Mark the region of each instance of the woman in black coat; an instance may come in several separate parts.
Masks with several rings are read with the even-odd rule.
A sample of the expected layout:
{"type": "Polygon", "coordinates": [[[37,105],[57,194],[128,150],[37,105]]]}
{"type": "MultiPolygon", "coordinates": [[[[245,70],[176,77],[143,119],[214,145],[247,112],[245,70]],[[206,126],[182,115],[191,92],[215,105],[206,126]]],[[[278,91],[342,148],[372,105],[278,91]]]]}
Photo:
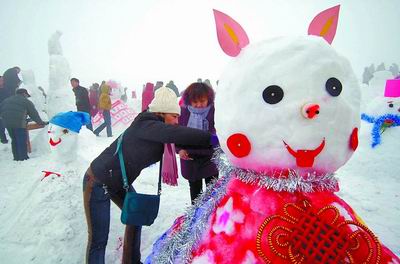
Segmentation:
{"type": "MultiPolygon", "coordinates": [[[[168,88],[162,87],[156,91],[155,97],[149,106],[149,111],[140,113],[124,133],[122,144],[123,154],[129,185],[140,175],[141,170],[161,160],[164,150],[164,143],[173,143],[184,146],[194,145],[201,146],[209,146],[218,140],[211,133],[195,129],[177,126],[180,110],[175,93],[168,88]]],[[[83,185],[84,195],[84,203],[89,235],[86,258],[87,263],[104,263],[105,250],[108,238],[110,219],[110,199],[122,209],[125,193],[123,186],[119,157],[115,154],[118,140],[116,140],[101,153],[91,164],[84,177],[83,185]]],[[[140,263],[140,248],[141,226],[132,226],[126,225],[123,254],[123,263],[140,263]]]]}

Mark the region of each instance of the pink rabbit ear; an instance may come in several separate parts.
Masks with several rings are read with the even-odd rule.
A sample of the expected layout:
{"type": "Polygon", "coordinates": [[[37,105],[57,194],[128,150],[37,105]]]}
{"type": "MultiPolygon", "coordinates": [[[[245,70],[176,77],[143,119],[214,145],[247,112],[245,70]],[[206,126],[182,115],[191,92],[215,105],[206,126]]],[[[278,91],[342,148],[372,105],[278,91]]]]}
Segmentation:
{"type": "Polygon", "coordinates": [[[315,17],[314,18],[310,24],[308,30],[308,34],[310,35],[314,35],[323,37],[329,44],[331,44],[335,36],[338,22],[340,5],[336,5],[338,6],[333,7],[321,12],[315,17]]]}
{"type": "Polygon", "coordinates": [[[229,16],[215,9],[213,10],[216,23],[217,35],[220,46],[225,53],[230,56],[235,57],[239,54],[242,49],[249,44],[249,40],[247,35],[243,28],[233,19],[229,16]]]}

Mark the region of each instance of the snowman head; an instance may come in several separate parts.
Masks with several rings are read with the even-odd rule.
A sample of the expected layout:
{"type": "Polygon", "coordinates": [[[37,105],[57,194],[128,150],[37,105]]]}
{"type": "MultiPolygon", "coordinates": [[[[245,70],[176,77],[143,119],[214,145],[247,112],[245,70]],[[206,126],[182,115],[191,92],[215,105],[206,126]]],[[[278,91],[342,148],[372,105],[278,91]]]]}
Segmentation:
{"type": "Polygon", "coordinates": [[[49,124],[48,129],[49,143],[52,149],[62,150],[71,149],[73,146],[77,136],[77,133],[70,130],[66,128],[53,124],[49,124]]]}
{"type": "Polygon", "coordinates": [[[49,121],[48,131],[49,139],[49,143],[52,149],[56,149],[59,151],[68,151],[72,148],[76,147],[75,144],[78,134],[82,126],[90,122],[90,117],[88,113],[82,112],[71,112],[63,112],[56,115],[49,121]]]}
{"type": "Polygon", "coordinates": [[[398,98],[390,98],[392,99],[386,98],[384,105],[384,106],[387,110],[387,112],[392,114],[399,115],[400,115],[400,97],[396,97],[398,98]]]}
{"type": "Polygon", "coordinates": [[[384,97],[378,97],[374,100],[374,104],[372,105],[376,104],[375,110],[374,108],[373,111],[379,114],[387,114],[400,115],[400,79],[390,79],[386,81],[385,91],[384,92],[384,97]],[[375,102],[377,101],[378,103],[375,102]]]}
{"type": "Polygon", "coordinates": [[[369,115],[377,117],[389,114],[394,115],[400,116],[400,97],[394,97],[392,98],[388,97],[378,96],[371,100],[367,106],[366,113],[369,115]]]}
{"type": "Polygon", "coordinates": [[[255,44],[249,44],[249,39],[240,25],[228,16],[214,9],[217,27],[217,33],[221,48],[234,59],[226,69],[219,80],[215,117],[217,129],[222,148],[231,162],[238,167],[263,172],[281,172],[289,169],[304,173],[310,172],[323,173],[330,173],[335,171],[349,159],[357,147],[358,139],[360,92],[357,80],[348,61],[337,53],[330,45],[335,35],[338,17],[339,5],[318,14],[311,23],[309,29],[310,36],[296,37],[283,37],[266,40],[255,44]]]}

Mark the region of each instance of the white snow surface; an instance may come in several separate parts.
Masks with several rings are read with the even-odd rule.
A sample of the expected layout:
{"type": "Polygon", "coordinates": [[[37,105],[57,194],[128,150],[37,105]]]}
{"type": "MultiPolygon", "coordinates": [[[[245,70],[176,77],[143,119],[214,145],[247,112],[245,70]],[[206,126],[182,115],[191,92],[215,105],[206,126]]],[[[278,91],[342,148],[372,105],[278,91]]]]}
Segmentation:
{"type": "MultiPolygon", "coordinates": [[[[87,237],[87,228],[83,204],[82,182],[83,176],[91,161],[107,147],[122,131],[113,131],[114,138],[97,137],[83,127],[79,135],[79,142],[77,146],[78,157],[75,162],[67,165],[62,161],[57,161],[58,156],[47,150],[48,139],[42,135],[47,129],[30,131],[31,142],[37,142],[36,137],[42,138],[44,146],[32,146],[37,150],[30,154],[30,159],[23,162],[12,161],[11,144],[0,145],[0,162],[2,170],[1,177],[4,181],[4,188],[0,195],[0,249],[1,263],[15,264],[26,263],[84,263],[87,237]],[[61,177],[52,175],[41,180],[44,174],[41,170],[46,170],[61,173],[61,177]]],[[[152,244],[172,223],[175,218],[183,213],[185,208],[190,205],[189,187],[187,181],[180,176],[178,187],[171,187],[163,185],[163,191],[159,216],[151,227],[143,227],[142,234],[142,255],[143,259],[149,254],[152,244]]],[[[124,228],[120,221],[120,210],[111,202],[111,221],[110,232],[106,255],[106,263],[120,263],[122,255],[119,239],[123,238],[124,228]]],[[[158,176],[158,165],[156,164],[144,170],[133,186],[140,192],[147,193],[156,193],[158,176]]]]}
{"type": "MultiPolygon", "coordinates": [[[[35,130],[30,132],[34,152],[30,154],[31,159],[21,162],[12,161],[11,144],[0,145],[1,178],[4,187],[0,194],[0,249],[1,263],[15,264],[26,263],[50,264],[55,263],[84,263],[87,237],[87,230],[82,197],[82,176],[92,160],[123,131],[114,131],[114,138],[96,137],[83,126],[79,136],[76,161],[68,165],[58,160],[51,152],[47,151],[46,141],[43,130],[35,130]],[[61,177],[52,175],[42,180],[43,176],[42,169],[62,173],[61,177]]],[[[371,124],[361,121],[360,146],[348,163],[337,172],[340,182],[341,190],[338,195],[348,202],[380,240],[396,254],[400,256],[400,169],[398,165],[400,154],[399,127],[389,128],[384,132],[382,143],[373,150],[370,146],[370,136],[371,124]]],[[[185,208],[190,205],[189,185],[180,175],[178,187],[163,186],[159,216],[151,227],[143,227],[142,236],[142,260],[150,253],[152,244],[172,223],[175,218],[183,213],[185,208]]],[[[105,263],[120,263],[122,254],[121,244],[119,239],[123,237],[124,228],[119,219],[121,211],[111,203],[111,223],[105,263]]],[[[144,170],[134,185],[141,193],[155,193],[157,188],[158,164],[144,170]]]]}

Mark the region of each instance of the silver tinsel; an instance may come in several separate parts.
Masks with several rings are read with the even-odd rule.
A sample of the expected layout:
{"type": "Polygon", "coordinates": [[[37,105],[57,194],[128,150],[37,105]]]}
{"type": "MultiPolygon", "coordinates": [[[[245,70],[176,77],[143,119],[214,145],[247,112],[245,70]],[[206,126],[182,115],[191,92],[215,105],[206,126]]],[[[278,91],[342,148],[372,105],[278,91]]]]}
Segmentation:
{"type": "Polygon", "coordinates": [[[211,214],[215,211],[220,201],[226,194],[226,188],[233,176],[246,183],[256,185],[260,187],[277,191],[295,192],[336,191],[338,182],[333,173],[329,173],[322,175],[318,175],[315,173],[308,173],[305,177],[300,175],[296,170],[290,170],[287,176],[275,175],[269,175],[232,166],[223,151],[219,148],[215,152],[213,159],[217,166],[220,174],[222,177],[211,184],[203,194],[199,196],[193,205],[187,209],[183,217],[183,222],[180,229],[176,233],[168,234],[166,238],[157,242],[157,251],[148,259],[147,263],[175,263],[184,264],[192,262],[192,251],[200,240],[204,232],[209,229],[209,222],[211,214]]]}
{"type": "Polygon", "coordinates": [[[191,262],[191,252],[197,242],[201,239],[203,232],[208,229],[210,216],[226,193],[226,187],[229,183],[230,177],[222,177],[211,184],[203,194],[198,197],[193,205],[187,209],[184,215],[184,219],[180,229],[175,233],[160,241],[157,247],[157,252],[154,252],[152,258],[145,262],[158,264],[173,263],[185,264],[191,262]]]}
{"type": "Polygon", "coordinates": [[[221,149],[217,149],[213,159],[217,166],[221,175],[233,175],[242,181],[246,183],[257,185],[264,188],[280,192],[282,191],[293,192],[297,191],[300,192],[329,191],[337,191],[338,182],[333,173],[328,173],[321,175],[314,172],[303,176],[296,170],[290,169],[288,175],[284,175],[280,172],[269,174],[257,172],[250,170],[238,168],[231,165],[226,156],[221,149]]]}

